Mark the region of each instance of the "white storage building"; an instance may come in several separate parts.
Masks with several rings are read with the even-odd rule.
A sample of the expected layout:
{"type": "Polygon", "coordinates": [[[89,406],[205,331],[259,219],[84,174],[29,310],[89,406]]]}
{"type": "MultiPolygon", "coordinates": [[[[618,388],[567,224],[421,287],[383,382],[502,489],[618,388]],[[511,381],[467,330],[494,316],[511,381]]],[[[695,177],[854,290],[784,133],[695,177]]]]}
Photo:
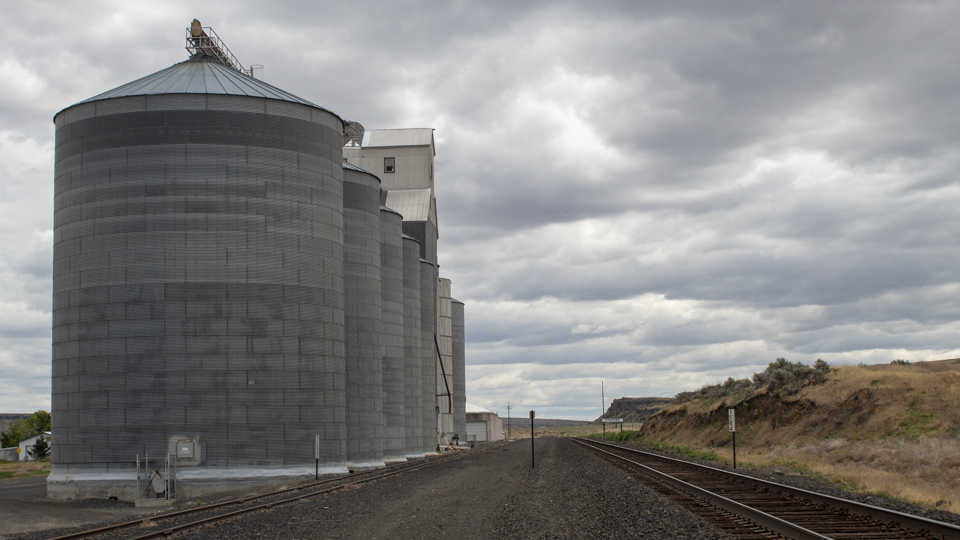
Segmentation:
{"type": "Polygon", "coordinates": [[[466,428],[468,441],[485,442],[490,442],[504,439],[501,418],[495,413],[481,407],[466,402],[466,428]]]}

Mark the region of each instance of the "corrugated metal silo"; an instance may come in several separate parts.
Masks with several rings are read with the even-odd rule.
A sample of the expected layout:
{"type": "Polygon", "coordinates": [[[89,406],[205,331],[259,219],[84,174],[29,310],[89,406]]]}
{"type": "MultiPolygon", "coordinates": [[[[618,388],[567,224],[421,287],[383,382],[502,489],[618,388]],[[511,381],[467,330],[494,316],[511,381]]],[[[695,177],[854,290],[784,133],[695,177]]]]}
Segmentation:
{"type": "Polygon", "coordinates": [[[451,281],[446,278],[438,278],[438,291],[437,336],[439,348],[439,367],[437,389],[438,401],[440,409],[439,420],[439,429],[442,444],[448,445],[452,443],[454,432],[453,409],[453,341],[452,328],[451,281]]]}
{"type": "Polygon", "coordinates": [[[454,432],[459,435],[460,442],[467,442],[466,429],[466,406],[465,387],[465,333],[464,304],[453,298],[451,302],[452,312],[453,380],[454,408],[454,432]]]}
{"type": "Polygon", "coordinates": [[[405,453],[407,458],[420,458],[424,457],[423,442],[423,382],[421,368],[422,347],[421,318],[420,242],[412,237],[404,235],[402,240],[403,244],[403,282],[404,304],[404,363],[405,453]]]}
{"type": "Polygon", "coordinates": [[[421,293],[421,366],[423,401],[422,409],[423,413],[423,451],[427,453],[435,453],[438,442],[438,415],[439,411],[437,391],[438,371],[436,338],[437,286],[437,268],[433,263],[420,259],[421,293]]]}
{"type": "Polygon", "coordinates": [[[346,466],[353,471],[367,470],[385,466],[383,459],[383,399],[381,334],[382,326],[381,268],[380,181],[377,177],[343,161],[344,177],[343,199],[344,213],[344,276],[346,287],[345,321],[346,333],[345,356],[346,388],[346,466]]]}
{"type": "Polygon", "coordinates": [[[405,376],[404,353],[404,295],[402,215],[385,207],[381,207],[381,263],[382,339],[383,407],[384,414],[383,455],[385,463],[405,461],[405,376]]]}
{"type": "Polygon", "coordinates": [[[177,461],[180,496],[218,487],[224,481],[270,480],[292,475],[314,475],[314,439],[319,435],[322,472],[344,472],[343,253],[341,142],[342,120],[334,114],[201,55],[63,110],[56,115],[55,216],[53,307],[53,451],[49,490],[51,497],[131,495],[135,456],[183,453],[177,461]]]}

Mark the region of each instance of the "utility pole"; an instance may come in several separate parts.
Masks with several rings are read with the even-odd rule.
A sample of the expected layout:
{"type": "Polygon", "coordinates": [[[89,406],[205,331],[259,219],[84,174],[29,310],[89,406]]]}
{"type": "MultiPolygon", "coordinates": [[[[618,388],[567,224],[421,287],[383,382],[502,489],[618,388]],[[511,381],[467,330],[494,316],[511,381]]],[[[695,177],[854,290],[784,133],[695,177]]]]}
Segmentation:
{"type": "Polygon", "coordinates": [[[512,439],[511,432],[511,417],[510,413],[511,407],[509,401],[508,402],[507,406],[508,416],[508,431],[507,438],[508,440],[512,439]]]}

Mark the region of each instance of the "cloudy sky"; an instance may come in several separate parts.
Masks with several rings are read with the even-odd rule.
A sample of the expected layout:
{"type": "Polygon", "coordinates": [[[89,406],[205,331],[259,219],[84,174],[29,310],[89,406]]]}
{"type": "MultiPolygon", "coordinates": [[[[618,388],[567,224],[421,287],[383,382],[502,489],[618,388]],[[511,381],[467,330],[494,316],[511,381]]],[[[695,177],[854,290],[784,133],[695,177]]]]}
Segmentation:
{"type": "Polygon", "coordinates": [[[0,412],[26,412],[49,406],[52,237],[53,115],[62,108],[185,59],[183,30],[195,16],[217,31],[244,64],[264,63],[266,81],[371,128],[436,127],[441,272],[454,282],[454,295],[466,303],[468,401],[505,414],[508,400],[521,413],[534,408],[541,417],[592,418],[600,414],[600,381],[608,396],[667,396],[730,376],[747,376],[778,357],[843,364],[960,357],[960,217],[960,64],[959,3],[943,2],[497,2],[136,2],[7,2],[0,22],[0,412]]]}

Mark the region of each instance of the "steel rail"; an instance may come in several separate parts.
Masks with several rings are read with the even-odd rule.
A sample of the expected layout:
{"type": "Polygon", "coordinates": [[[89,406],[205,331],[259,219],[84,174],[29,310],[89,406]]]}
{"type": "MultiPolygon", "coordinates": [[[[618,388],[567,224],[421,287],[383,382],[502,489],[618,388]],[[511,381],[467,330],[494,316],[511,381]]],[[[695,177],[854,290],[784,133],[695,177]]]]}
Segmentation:
{"type": "MultiPolygon", "coordinates": [[[[145,517],[117,524],[55,537],[49,540],[75,540],[114,532],[141,525],[147,522],[172,519],[234,505],[299,491],[331,483],[344,483],[319,491],[315,491],[299,496],[252,507],[254,509],[265,508],[304,498],[329,492],[349,484],[363,483],[415,470],[460,458],[464,454],[455,454],[450,456],[403,463],[383,469],[336,477],[286,489],[276,490],[265,493],[168,513],[145,517]],[[357,477],[375,475],[368,478],[357,477]]],[[[245,509],[218,516],[230,516],[249,511],[245,509]]],[[[139,538],[149,538],[156,535],[150,534],[139,538]]],[[[165,529],[157,532],[162,533],[173,529],[165,529]]],[[[210,522],[218,519],[208,518],[210,522]]]]}
{"type": "Polygon", "coordinates": [[[886,523],[895,522],[902,527],[926,532],[944,540],[960,540],[960,526],[955,525],[880,507],[814,492],[770,481],[763,480],[741,474],[712,467],[609,443],[605,441],[590,441],[588,445],[601,445],[655,458],[663,461],[733,479],[756,488],[762,488],[809,500],[815,503],[845,510],[886,523]]]}
{"type": "Polygon", "coordinates": [[[774,532],[785,534],[796,540],[833,540],[833,539],[730,499],[678,479],[667,474],[642,464],[597,447],[580,440],[574,439],[577,443],[629,464],[646,474],[666,484],[695,498],[700,499],[740,517],[751,521],[774,532]]]}

